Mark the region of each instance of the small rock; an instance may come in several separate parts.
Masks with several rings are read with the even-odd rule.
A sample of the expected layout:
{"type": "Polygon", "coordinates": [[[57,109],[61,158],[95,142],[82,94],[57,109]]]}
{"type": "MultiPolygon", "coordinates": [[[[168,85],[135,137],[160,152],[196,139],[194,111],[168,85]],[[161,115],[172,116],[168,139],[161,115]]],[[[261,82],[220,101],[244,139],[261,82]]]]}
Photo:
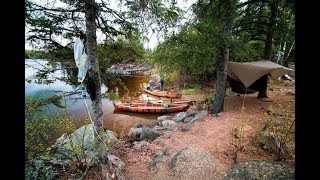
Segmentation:
{"type": "Polygon", "coordinates": [[[168,127],[155,126],[152,128],[157,131],[160,131],[168,129],[166,128],[168,127]]]}
{"type": "Polygon", "coordinates": [[[164,132],[164,133],[162,137],[165,138],[171,138],[172,132],[171,131],[168,131],[164,132]]]}
{"type": "Polygon", "coordinates": [[[177,121],[175,122],[179,122],[178,123],[183,121],[183,120],[187,115],[187,113],[185,112],[181,112],[177,114],[174,119],[177,121]]]}
{"type": "Polygon", "coordinates": [[[187,116],[185,117],[194,117],[198,112],[199,111],[192,110],[191,111],[187,111],[187,116]]]}
{"type": "Polygon", "coordinates": [[[163,147],[167,144],[165,143],[159,139],[155,139],[152,143],[153,144],[158,145],[162,147],[163,147]]]}
{"type": "Polygon", "coordinates": [[[199,112],[195,115],[195,119],[197,117],[201,119],[205,117],[208,113],[208,112],[209,111],[203,110],[199,112]]]}
{"type": "Polygon", "coordinates": [[[128,133],[128,138],[134,140],[140,140],[140,137],[142,132],[142,128],[137,128],[134,127],[130,128],[130,129],[128,133]]]}
{"type": "Polygon", "coordinates": [[[162,125],[162,121],[167,120],[172,120],[172,117],[171,116],[163,115],[165,116],[161,116],[157,118],[157,125],[161,126],[162,125]]]}
{"type": "Polygon", "coordinates": [[[164,155],[166,155],[167,156],[171,154],[172,153],[172,149],[168,148],[167,148],[163,151],[164,155]]]}
{"type": "Polygon", "coordinates": [[[276,153],[278,153],[280,149],[280,155],[284,155],[285,154],[284,149],[287,147],[280,148],[280,142],[278,137],[273,133],[271,133],[267,131],[263,131],[257,137],[259,142],[263,148],[263,149],[267,149],[271,150],[276,153]]]}
{"type": "Polygon", "coordinates": [[[134,143],[135,145],[134,144],[133,149],[137,150],[138,151],[147,151],[149,149],[150,145],[151,144],[146,141],[142,141],[140,142],[134,143]]]}
{"type": "Polygon", "coordinates": [[[166,115],[162,115],[164,116],[160,116],[156,119],[160,121],[167,120],[171,120],[172,118],[173,117],[166,115]]]}
{"type": "Polygon", "coordinates": [[[193,118],[194,120],[194,117],[188,117],[184,119],[183,122],[186,123],[190,122],[193,118]]]}
{"type": "Polygon", "coordinates": [[[176,126],[177,123],[175,121],[171,120],[163,120],[162,122],[162,126],[165,127],[171,127],[176,126]]]}
{"type": "Polygon", "coordinates": [[[203,119],[199,117],[195,117],[188,123],[192,123],[192,124],[196,122],[197,121],[199,121],[203,119]]]}
{"type": "Polygon", "coordinates": [[[142,130],[140,137],[140,140],[144,140],[146,139],[152,141],[153,141],[158,137],[161,135],[160,132],[157,131],[148,127],[143,127],[142,130]]]}
{"type": "Polygon", "coordinates": [[[153,158],[153,160],[151,164],[150,169],[153,170],[159,166],[159,163],[160,165],[163,161],[163,158],[164,154],[161,150],[157,150],[154,155],[153,158]]]}
{"type": "Polygon", "coordinates": [[[189,123],[185,123],[187,124],[183,124],[181,127],[181,131],[184,132],[189,131],[191,128],[191,124],[189,123]]]}
{"type": "Polygon", "coordinates": [[[220,112],[215,116],[219,117],[224,114],[221,112],[220,112]]]}
{"type": "Polygon", "coordinates": [[[121,170],[123,170],[125,165],[120,158],[114,155],[108,155],[107,157],[109,161],[110,162],[114,165],[121,170]]]}

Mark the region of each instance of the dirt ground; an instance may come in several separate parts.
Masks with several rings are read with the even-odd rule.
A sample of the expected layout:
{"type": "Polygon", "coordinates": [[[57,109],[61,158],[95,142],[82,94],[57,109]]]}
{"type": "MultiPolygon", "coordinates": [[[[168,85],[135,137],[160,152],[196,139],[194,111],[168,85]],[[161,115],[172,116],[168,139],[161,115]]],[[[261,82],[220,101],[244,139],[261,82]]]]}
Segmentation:
{"type": "MultiPolygon", "coordinates": [[[[224,111],[220,116],[216,117],[209,114],[201,121],[194,123],[190,131],[183,132],[180,130],[168,131],[151,143],[143,142],[138,146],[133,146],[133,148],[123,147],[117,149],[116,153],[122,160],[125,164],[125,175],[127,179],[166,179],[166,173],[168,170],[170,160],[178,151],[189,146],[205,150],[219,161],[218,171],[220,172],[222,177],[225,172],[234,162],[234,154],[232,148],[233,133],[233,128],[243,127],[243,135],[241,141],[243,149],[238,152],[237,161],[248,160],[258,160],[273,161],[276,159],[276,155],[257,146],[254,142],[254,138],[266,124],[266,113],[270,105],[277,107],[280,103],[282,108],[287,108],[289,113],[294,116],[295,104],[295,96],[289,92],[294,92],[294,83],[281,81],[269,81],[269,88],[268,93],[269,101],[257,100],[257,92],[252,94],[242,95],[231,93],[229,87],[227,90],[227,95],[225,99],[224,111]],[[157,150],[166,151],[168,155],[164,157],[164,161],[156,168],[152,168],[153,156],[157,150]],[[244,104],[245,110],[241,113],[242,104],[244,104]]],[[[207,88],[205,93],[203,92],[193,95],[185,95],[185,97],[194,100],[203,99],[206,94],[212,92],[212,88],[207,88]]],[[[294,168],[294,159],[283,160],[287,164],[294,168]]],[[[289,143],[294,147],[294,140],[289,143]]]]}

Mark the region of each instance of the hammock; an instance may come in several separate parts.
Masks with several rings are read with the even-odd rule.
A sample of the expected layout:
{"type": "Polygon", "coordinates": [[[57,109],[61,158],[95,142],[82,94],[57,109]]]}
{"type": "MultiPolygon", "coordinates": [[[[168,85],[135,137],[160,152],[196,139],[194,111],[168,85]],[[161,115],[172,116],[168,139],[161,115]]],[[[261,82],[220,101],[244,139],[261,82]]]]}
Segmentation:
{"type": "Polygon", "coordinates": [[[272,61],[260,60],[262,61],[246,62],[242,63],[229,61],[228,64],[228,70],[227,75],[228,73],[227,79],[230,84],[232,91],[242,94],[244,94],[247,87],[247,94],[253,93],[260,90],[263,86],[263,79],[264,75],[268,75],[275,79],[282,76],[286,74],[293,73],[293,69],[290,69],[276,63],[270,62],[272,61]]]}

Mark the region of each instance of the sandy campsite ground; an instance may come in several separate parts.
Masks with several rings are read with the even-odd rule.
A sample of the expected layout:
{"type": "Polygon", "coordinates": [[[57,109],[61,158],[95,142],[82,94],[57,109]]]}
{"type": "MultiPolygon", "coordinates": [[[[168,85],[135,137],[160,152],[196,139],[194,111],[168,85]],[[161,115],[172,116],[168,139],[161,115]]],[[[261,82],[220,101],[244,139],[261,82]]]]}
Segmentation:
{"type": "MultiPolygon", "coordinates": [[[[183,132],[179,129],[172,131],[168,131],[151,143],[145,141],[131,148],[125,146],[117,149],[116,153],[122,160],[125,164],[125,175],[127,179],[168,179],[166,172],[168,172],[169,163],[172,157],[180,150],[189,146],[201,149],[206,151],[219,161],[218,170],[222,178],[226,171],[233,163],[232,138],[233,128],[243,126],[243,134],[242,143],[244,147],[238,154],[237,161],[248,160],[258,160],[273,161],[277,158],[275,155],[253,144],[254,137],[259,133],[266,123],[266,114],[267,110],[271,105],[275,107],[280,104],[283,107],[287,108],[292,115],[294,111],[295,106],[294,102],[295,96],[289,92],[294,92],[294,84],[272,81],[269,85],[268,97],[270,101],[257,100],[257,92],[252,94],[243,95],[239,95],[232,93],[226,96],[225,101],[224,111],[220,116],[216,117],[209,114],[201,121],[194,123],[190,131],[183,132]],[[160,165],[155,168],[152,167],[154,153],[158,150],[162,150],[168,154],[160,165]],[[245,112],[241,113],[241,107],[244,99],[245,112]]],[[[294,160],[291,159],[283,161],[287,164],[294,168],[294,160]]],[[[201,100],[202,96],[198,94],[193,97],[201,100]]],[[[192,94],[188,96],[192,99],[192,94]]],[[[290,143],[294,144],[294,140],[290,143]]]]}

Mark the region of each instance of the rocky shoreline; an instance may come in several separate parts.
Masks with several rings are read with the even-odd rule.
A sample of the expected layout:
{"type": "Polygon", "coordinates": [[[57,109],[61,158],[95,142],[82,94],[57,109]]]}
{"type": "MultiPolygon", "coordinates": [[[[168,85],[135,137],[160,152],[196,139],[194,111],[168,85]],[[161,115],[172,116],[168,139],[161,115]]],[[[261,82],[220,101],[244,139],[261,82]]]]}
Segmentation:
{"type": "Polygon", "coordinates": [[[134,75],[138,75],[142,76],[147,74],[152,68],[152,66],[148,64],[144,63],[137,63],[129,61],[123,61],[125,62],[115,64],[111,66],[111,67],[107,69],[107,72],[117,75],[130,76],[134,75]]]}

